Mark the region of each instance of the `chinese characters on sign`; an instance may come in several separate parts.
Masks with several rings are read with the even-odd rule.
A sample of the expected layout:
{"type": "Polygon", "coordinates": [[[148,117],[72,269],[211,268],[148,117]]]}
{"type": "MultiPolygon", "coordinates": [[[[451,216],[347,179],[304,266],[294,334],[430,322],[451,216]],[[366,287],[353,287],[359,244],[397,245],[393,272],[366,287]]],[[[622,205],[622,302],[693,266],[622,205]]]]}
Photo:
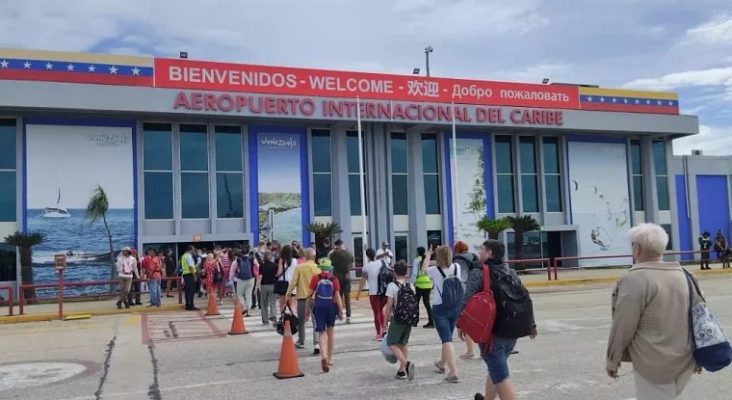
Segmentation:
{"type": "MultiPolygon", "coordinates": [[[[454,111],[455,120],[462,123],[477,123],[497,125],[563,126],[563,112],[559,110],[520,108],[512,108],[454,105],[376,101],[361,101],[360,106],[361,117],[366,120],[382,120],[389,121],[451,123],[454,111]]],[[[193,92],[179,91],[174,101],[173,110],[181,110],[226,113],[239,113],[249,115],[258,115],[300,117],[319,119],[357,119],[357,102],[349,100],[317,100],[306,97],[284,97],[221,93],[193,92]]]]}
{"type": "Polygon", "coordinates": [[[155,59],[155,87],[213,91],[315,97],[356,98],[395,101],[447,103],[493,106],[505,106],[562,109],[579,109],[579,95],[576,87],[484,81],[442,78],[319,70],[296,68],[221,63],[175,59],[155,59]]]}

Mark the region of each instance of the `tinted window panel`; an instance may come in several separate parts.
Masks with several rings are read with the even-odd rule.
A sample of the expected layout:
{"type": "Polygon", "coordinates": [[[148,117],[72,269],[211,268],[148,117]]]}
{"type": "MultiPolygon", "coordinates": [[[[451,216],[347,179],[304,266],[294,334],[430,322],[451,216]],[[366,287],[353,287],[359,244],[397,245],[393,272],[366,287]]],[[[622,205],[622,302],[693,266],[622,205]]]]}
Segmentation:
{"type": "Polygon", "coordinates": [[[332,212],[331,201],[332,197],[331,190],[331,174],[313,174],[313,187],[314,209],[314,216],[331,216],[332,212]]]}
{"type": "Polygon", "coordinates": [[[173,219],[173,174],[166,172],[145,172],[144,177],[144,195],[145,219],[154,220],[158,220],[163,219],[168,220],[173,219]]]}
{"type": "Polygon", "coordinates": [[[658,200],[658,210],[670,210],[668,182],[665,176],[656,177],[656,181],[658,200]]]}
{"type": "Polygon", "coordinates": [[[2,157],[0,157],[0,169],[11,169],[13,170],[17,168],[16,161],[16,136],[17,132],[14,119],[10,121],[0,121],[0,149],[2,149],[2,157]]]}
{"type": "Polygon", "coordinates": [[[426,214],[431,215],[437,215],[441,214],[440,205],[440,198],[441,200],[439,181],[439,176],[435,174],[430,175],[424,175],[425,200],[426,208],[426,214]]]}
{"type": "Polygon", "coordinates": [[[243,218],[244,210],[243,177],[243,173],[216,173],[217,183],[217,218],[243,218]]]}
{"type": "Polygon", "coordinates": [[[545,186],[546,204],[547,212],[562,212],[561,191],[561,186],[560,175],[545,175],[545,186]]]}
{"type": "Polygon", "coordinates": [[[215,134],[216,146],[216,167],[217,171],[230,171],[241,172],[243,169],[243,156],[242,135],[239,133],[224,133],[218,132],[215,134]]]}
{"type": "Polygon", "coordinates": [[[407,175],[392,175],[392,192],[393,214],[396,215],[408,215],[408,182],[407,175]]]}
{"type": "Polygon", "coordinates": [[[401,133],[391,133],[391,159],[392,173],[407,173],[407,144],[406,135],[401,133]]]}
{"type": "MultiPolygon", "coordinates": [[[[4,282],[11,281],[15,281],[18,279],[17,270],[17,258],[16,247],[4,243],[0,243],[0,281],[4,282]]],[[[3,290],[4,294],[3,297],[7,299],[7,292],[3,290]]]]}
{"type": "Polygon", "coordinates": [[[496,173],[513,173],[512,156],[512,151],[511,136],[495,136],[495,141],[496,173]]]}
{"type": "Polygon", "coordinates": [[[422,145],[423,173],[438,173],[437,141],[436,137],[433,135],[423,135],[421,143],[422,145]]]}
{"type": "Polygon", "coordinates": [[[169,131],[143,131],[144,157],[144,170],[153,170],[168,171],[172,170],[172,133],[169,131]]]}
{"type": "Polygon", "coordinates": [[[499,213],[515,213],[514,188],[513,177],[510,175],[499,175],[497,178],[498,204],[499,213]]]}
{"type": "Polygon", "coordinates": [[[357,134],[350,131],[347,136],[347,152],[348,172],[353,173],[359,173],[359,144],[357,134]]]}
{"type": "Polygon", "coordinates": [[[521,173],[536,173],[536,151],[535,142],[534,138],[520,138],[520,148],[519,146],[520,155],[521,173]]]}
{"type": "Polygon", "coordinates": [[[636,141],[631,141],[631,160],[632,174],[641,175],[642,173],[642,163],[641,146],[640,142],[636,141]]]}
{"type": "Polygon", "coordinates": [[[666,161],[666,157],[665,142],[653,142],[653,149],[654,163],[655,171],[656,175],[667,175],[666,161]]]}
{"type": "Polygon", "coordinates": [[[408,238],[407,236],[395,236],[394,255],[397,261],[402,260],[407,262],[407,264],[411,264],[412,260],[409,259],[408,238]]]}
{"type": "Polygon", "coordinates": [[[198,131],[193,130],[199,126],[181,125],[180,140],[180,153],[181,171],[208,171],[208,147],[207,136],[204,125],[202,133],[198,127],[198,131]],[[184,127],[191,130],[189,131],[184,131],[184,127]]]}
{"type": "MultiPolygon", "coordinates": [[[[316,130],[312,131],[311,144],[311,152],[313,172],[323,172],[327,173],[331,172],[331,141],[329,131],[319,131],[316,130]]],[[[358,159],[355,167],[358,169],[358,159]]],[[[356,156],[358,154],[356,150],[356,156]]]]}
{"type": "Polygon", "coordinates": [[[559,153],[558,138],[543,138],[543,153],[544,173],[549,174],[559,173],[559,153]]]}
{"type": "Polygon", "coordinates": [[[208,174],[204,173],[181,173],[181,210],[183,219],[205,219],[209,218],[209,191],[208,174]]]}
{"type": "Polygon", "coordinates": [[[633,176],[633,185],[634,207],[634,211],[643,211],[644,209],[643,181],[643,176],[633,176]]]}
{"type": "Polygon", "coordinates": [[[0,171],[0,222],[15,222],[17,209],[16,206],[17,199],[16,180],[16,171],[0,171]]]}
{"type": "Polygon", "coordinates": [[[351,215],[356,216],[361,215],[361,208],[360,185],[360,180],[358,174],[349,174],[349,191],[350,205],[351,215]]]}
{"type": "Polygon", "coordinates": [[[539,212],[537,189],[537,175],[522,175],[521,178],[522,192],[523,212],[539,212]]]}

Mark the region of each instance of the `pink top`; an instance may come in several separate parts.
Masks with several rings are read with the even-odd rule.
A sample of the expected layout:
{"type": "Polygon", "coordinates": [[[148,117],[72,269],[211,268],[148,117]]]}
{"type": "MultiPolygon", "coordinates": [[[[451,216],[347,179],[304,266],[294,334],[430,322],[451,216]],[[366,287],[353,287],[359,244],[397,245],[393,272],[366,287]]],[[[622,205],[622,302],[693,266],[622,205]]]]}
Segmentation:
{"type": "MultiPolygon", "coordinates": [[[[235,260],[231,263],[231,267],[229,273],[229,278],[230,280],[235,279],[238,274],[238,264],[236,260],[235,260]]],[[[259,276],[259,264],[256,258],[252,257],[251,259],[253,272],[254,276],[255,277],[259,276]]]]}
{"type": "Polygon", "coordinates": [[[221,263],[224,268],[227,268],[231,266],[231,263],[227,252],[221,252],[219,256],[219,257],[221,263]]]}

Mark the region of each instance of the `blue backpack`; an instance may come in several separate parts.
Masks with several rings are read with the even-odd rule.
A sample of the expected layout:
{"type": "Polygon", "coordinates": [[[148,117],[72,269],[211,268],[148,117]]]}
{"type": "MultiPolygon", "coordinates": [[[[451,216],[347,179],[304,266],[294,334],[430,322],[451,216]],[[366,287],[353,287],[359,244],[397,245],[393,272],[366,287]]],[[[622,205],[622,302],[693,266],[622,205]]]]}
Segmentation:
{"type": "Polygon", "coordinates": [[[249,280],[253,278],[252,265],[250,258],[247,256],[237,258],[237,269],[238,267],[237,275],[238,280],[249,280]]]}
{"type": "Polygon", "coordinates": [[[455,272],[448,276],[444,273],[442,268],[437,268],[443,278],[442,290],[436,287],[441,297],[443,308],[452,309],[457,309],[462,302],[464,295],[463,285],[458,276],[458,264],[453,264],[455,272]]]}
{"type": "Polygon", "coordinates": [[[314,308],[325,308],[333,306],[333,298],[335,294],[335,291],[333,283],[334,279],[333,277],[325,275],[320,275],[320,279],[316,287],[314,294],[315,299],[314,304],[314,308]]]}

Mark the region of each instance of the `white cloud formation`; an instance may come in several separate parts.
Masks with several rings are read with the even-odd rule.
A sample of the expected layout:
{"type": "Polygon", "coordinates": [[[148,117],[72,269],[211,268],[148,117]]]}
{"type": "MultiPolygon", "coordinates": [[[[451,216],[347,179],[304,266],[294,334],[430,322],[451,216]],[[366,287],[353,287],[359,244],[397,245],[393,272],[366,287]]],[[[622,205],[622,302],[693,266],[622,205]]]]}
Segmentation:
{"type": "Polygon", "coordinates": [[[690,155],[692,150],[702,149],[705,155],[729,155],[732,148],[732,127],[728,126],[718,126],[700,125],[700,134],[679,139],[673,140],[673,153],[676,155],[690,155]]]}
{"type": "Polygon", "coordinates": [[[712,17],[709,21],[699,26],[687,30],[682,40],[683,43],[696,44],[732,44],[732,13],[722,13],[712,17]]]}

